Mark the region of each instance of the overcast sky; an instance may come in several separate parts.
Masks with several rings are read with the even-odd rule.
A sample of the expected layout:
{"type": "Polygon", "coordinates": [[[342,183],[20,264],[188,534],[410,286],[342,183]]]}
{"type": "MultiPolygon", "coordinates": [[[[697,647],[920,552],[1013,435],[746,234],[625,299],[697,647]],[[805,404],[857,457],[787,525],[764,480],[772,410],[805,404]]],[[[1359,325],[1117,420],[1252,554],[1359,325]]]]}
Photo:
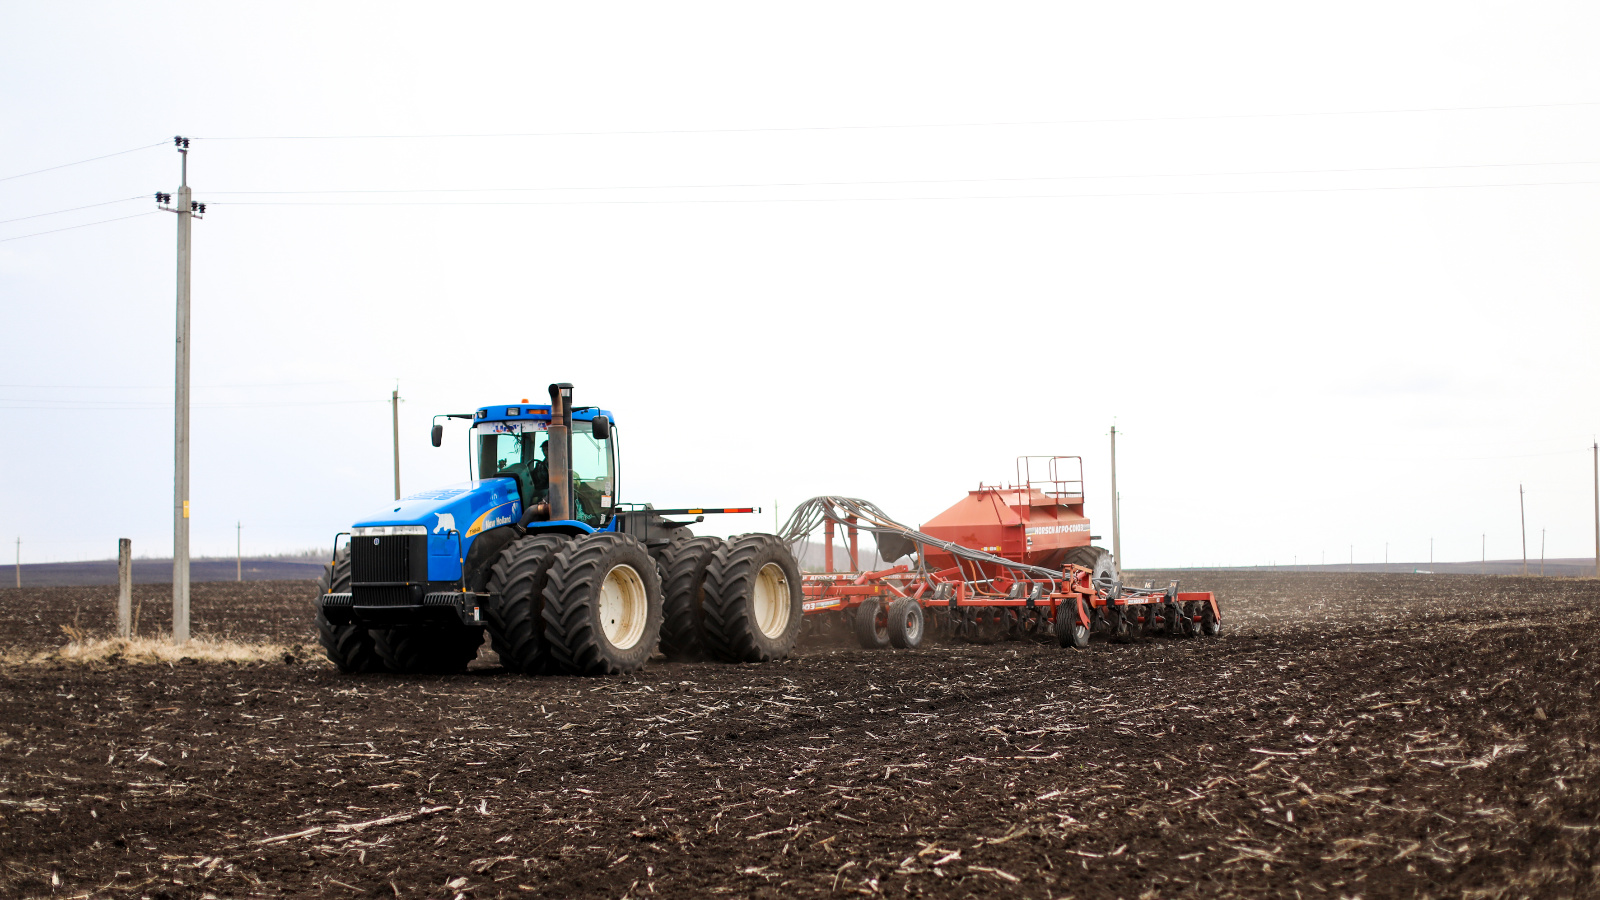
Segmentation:
{"type": "Polygon", "coordinates": [[[392,496],[389,391],[398,383],[406,492],[465,479],[464,428],[452,424],[443,450],[428,445],[429,416],[540,396],[552,380],[615,412],[624,456],[622,499],[667,506],[756,504],[768,513],[715,522],[721,533],[773,528],[771,510],[823,492],[862,496],[915,525],[983,482],[1010,480],[1017,454],[1081,454],[1096,532],[1110,536],[1108,427],[1117,424],[1126,566],[1361,561],[1448,559],[1519,556],[1518,485],[1525,485],[1530,555],[1546,529],[1551,558],[1594,553],[1591,439],[1599,428],[1600,8],[1588,3],[1284,4],[299,4],[269,4],[4,4],[0,22],[0,540],[21,537],[24,562],[109,557],[125,535],[143,555],[171,553],[174,220],[150,196],[178,184],[171,135],[193,137],[189,180],[209,213],[194,225],[194,552],[231,555],[239,521],[247,554],[315,547],[392,496]],[[18,177],[22,173],[143,146],[114,158],[18,177]]]}

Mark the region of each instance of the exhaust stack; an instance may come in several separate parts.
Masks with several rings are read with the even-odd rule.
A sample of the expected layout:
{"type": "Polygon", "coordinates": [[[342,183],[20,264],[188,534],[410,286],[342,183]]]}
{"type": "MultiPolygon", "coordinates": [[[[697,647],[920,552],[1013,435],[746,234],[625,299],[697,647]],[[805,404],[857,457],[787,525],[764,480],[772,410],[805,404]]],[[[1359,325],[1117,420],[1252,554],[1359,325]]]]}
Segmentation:
{"type": "Polygon", "coordinates": [[[573,518],[571,469],[570,464],[573,386],[569,383],[549,384],[552,414],[547,447],[549,520],[569,520],[573,518]]]}

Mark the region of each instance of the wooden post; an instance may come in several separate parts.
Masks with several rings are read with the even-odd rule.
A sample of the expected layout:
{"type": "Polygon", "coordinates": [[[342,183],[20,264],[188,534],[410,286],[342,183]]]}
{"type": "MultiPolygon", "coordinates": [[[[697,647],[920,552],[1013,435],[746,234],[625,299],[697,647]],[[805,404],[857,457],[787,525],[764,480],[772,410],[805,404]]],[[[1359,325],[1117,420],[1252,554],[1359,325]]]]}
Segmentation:
{"type": "Polygon", "coordinates": [[[131,571],[131,539],[124,538],[118,540],[118,580],[119,588],[117,614],[118,636],[125,640],[131,639],[132,596],[131,571]]]}

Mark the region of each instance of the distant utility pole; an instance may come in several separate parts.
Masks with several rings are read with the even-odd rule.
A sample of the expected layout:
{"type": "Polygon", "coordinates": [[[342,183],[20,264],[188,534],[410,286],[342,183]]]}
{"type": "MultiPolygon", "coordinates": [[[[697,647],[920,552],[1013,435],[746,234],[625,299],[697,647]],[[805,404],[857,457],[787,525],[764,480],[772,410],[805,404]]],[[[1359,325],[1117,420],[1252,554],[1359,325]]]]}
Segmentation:
{"type": "Polygon", "coordinates": [[[119,589],[117,615],[119,637],[125,640],[131,639],[131,612],[132,608],[131,591],[131,539],[123,538],[118,540],[118,579],[119,589]]]}
{"type": "Polygon", "coordinates": [[[1519,484],[1519,512],[1521,524],[1522,548],[1522,575],[1527,576],[1527,559],[1526,536],[1525,507],[1525,494],[1523,485],[1519,484]]]}
{"type": "Polygon", "coordinates": [[[173,573],[173,641],[179,644],[187,642],[190,635],[189,491],[190,411],[189,402],[191,347],[191,300],[190,281],[191,259],[191,219],[203,217],[204,204],[194,202],[186,176],[189,139],[179,136],[174,138],[175,146],[180,155],[181,174],[176,203],[171,194],[157,193],[158,208],[178,214],[177,257],[175,417],[174,538],[173,573]]]}
{"type": "Polygon", "coordinates": [[[393,417],[394,469],[394,491],[396,500],[401,499],[400,464],[400,453],[398,421],[398,404],[401,400],[397,386],[391,396],[391,401],[393,417]]]}
{"type": "MultiPolygon", "coordinates": [[[[1113,495],[1112,528],[1113,556],[1118,570],[1123,569],[1123,561],[1120,549],[1120,495],[1117,488],[1116,461],[1116,429],[1114,423],[1110,431],[1111,486],[1113,495]]],[[[1597,540],[1597,547],[1600,547],[1600,540],[1597,540]]]]}
{"type": "Polygon", "coordinates": [[[242,522],[236,522],[236,581],[242,582],[242,522]]]}

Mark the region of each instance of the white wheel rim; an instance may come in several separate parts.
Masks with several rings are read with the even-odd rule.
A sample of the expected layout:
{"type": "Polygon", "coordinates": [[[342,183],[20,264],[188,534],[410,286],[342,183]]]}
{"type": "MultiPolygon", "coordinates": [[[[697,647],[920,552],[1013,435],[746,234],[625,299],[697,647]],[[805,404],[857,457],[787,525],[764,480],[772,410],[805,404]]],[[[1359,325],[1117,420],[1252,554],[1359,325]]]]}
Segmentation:
{"type": "Polygon", "coordinates": [[[789,582],[781,566],[775,563],[767,563],[760,571],[755,581],[752,603],[755,622],[762,634],[769,638],[779,637],[786,631],[791,615],[791,598],[789,582]]]}
{"type": "Polygon", "coordinates": [[[630,565],[617,565],[608,572],[601,586],[599,608],[602,630],[608,642],[618,649],[627,650],[638,644],[644,635],[648,614],[648,598],[642,579],[630,565]]]}

